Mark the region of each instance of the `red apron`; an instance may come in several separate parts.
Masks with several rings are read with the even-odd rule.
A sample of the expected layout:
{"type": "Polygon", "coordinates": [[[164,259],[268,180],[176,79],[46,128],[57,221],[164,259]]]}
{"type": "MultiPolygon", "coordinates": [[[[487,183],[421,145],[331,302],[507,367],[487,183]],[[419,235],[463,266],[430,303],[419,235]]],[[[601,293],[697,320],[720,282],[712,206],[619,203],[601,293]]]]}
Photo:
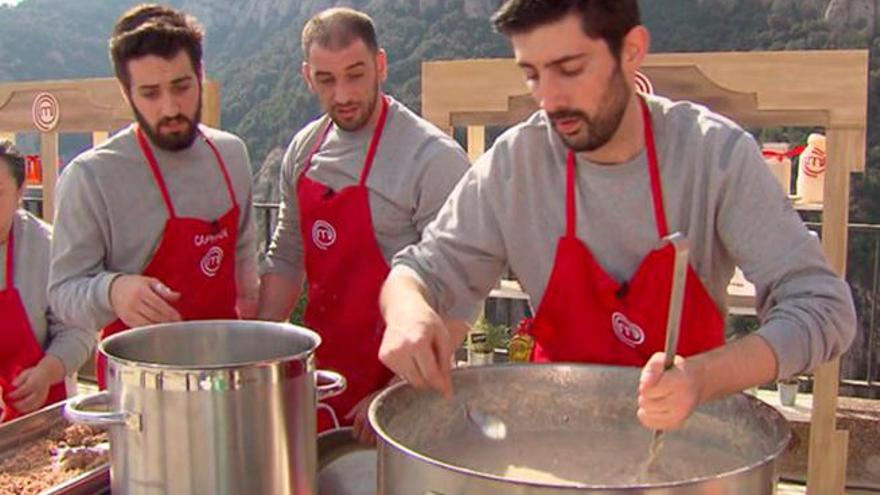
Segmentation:
{"type": "MultiPolygon", "coordinates": [[[[15,390],[11,384],[21,372],[37,365],[44,356],[44,352],[36,339],[18,290],[14,286],[14,234],[11,228],[7,242],[6,259],[6,272],[5,289],[0,292],[0,315],[3,315],[3,322],[0,326],[0,389],[2,389],[2,403],[0,403],[0,423],[13,419],[21,415],[13,406],[13,401],[6,398],[15,390]]],[[[44,406],[67,399],[64,380],[50,386],[48,396],[44,406]]]]}
{"type": "MultiPolygon", "coordinates": [[[[305,166],[297,181],[297,191],[301,231],[304,247],[306,276],[308,285],[308,303],[304,316],[305,324],[320,334],[322,342],[316,352],[316,361],[319,368],[337,371],[347,378],[347,387],[344,393],[325,401],[334,411],[339,421],[351,424],[343,419],[363,398],[387,385],[393,374],[377,359],[385,324],[379,310],[378,299],[381,287],[390,269],[376,240],[373,228],[366,184],[384,128],[388,109],[388,100],[383,96],[380,116],[369,147],[358,184],[336,191],[305,176],[312,165],[312,159],[323,143],[333,124],[328,122],[310,153],[305,166]]],[[[332,419],[326,412],[319,415],[319,432],[334,426],[332,419]]]]}
{"type": "MultiPolygon", "coordinates": [[[[156,159],[141,129],[137,126],[136,133],[138,143],[158,185],[169,217],[165,225],[160,244],[141,275],[156,278],[173,290],[182,294],[180,300],[172,304],[184,320],[225,319],[237,319],[236,298],[235,257],[238,234],[239,208],[228,172],[222,157],[212,141],[203,134],[199,134],[212,151],[225,180],[232,207],[216,221],[210,221],[194,218],[179,218],[176,214],[156,159]]],[[[119,319],[101,330],[100,337],[102,339],[129,328],[119,319]]],[[[99,352],[96,363],[96,374],[100,388],[105,389],[105,378],[106,361],[99,352]]]]}
{"type": "MultiPolygon", "coordinates": [[[[653,354],[664,351],[668,304],[671,292],[675,248],[668,244],[649,252],[629,281],[619,283],[606,273],[586,246],[576,237],[575,174],[576,161],[574,152],[569,151],[567,159],[566,206],[566,232],[558,244],[552,273],[531,329],[536,342],[532,358],[536,362],[561,361],[630,366],[643,366],[653,354]]],[[[688,356],[707,351],[724,344],[724,319],[693,269],[688,266],[684,303],[677,354],[688,356]]],[[[640,99],[644,123],[644,131],[658,240],[669,234],[663,203],[661,183],[650,112],[645,102],[640,99]]]]}

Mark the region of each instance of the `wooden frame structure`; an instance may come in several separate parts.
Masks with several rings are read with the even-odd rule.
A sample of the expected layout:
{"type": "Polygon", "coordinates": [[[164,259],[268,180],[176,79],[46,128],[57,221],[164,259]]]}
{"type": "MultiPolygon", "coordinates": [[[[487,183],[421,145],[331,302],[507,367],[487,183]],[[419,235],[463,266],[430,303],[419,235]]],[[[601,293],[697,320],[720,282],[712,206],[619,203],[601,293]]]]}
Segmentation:
{"type": "MultiPolygon", "coordinates": [[[[94,79],[19,82],[0,84],[0,136],[15,141],[15,132],[40,132],[40,153],[43,166],[43,218],[52,222],[54,207],[54,191],[57,178],[58,146],[60,133],[91,133],[94,145],[106,139],[111,132],[129,124],[134,118],[129,105],[123,96],[116,78],[98,78],[94,79]]],[[[220,107],[219,84],[209,80],[204,83],[202,120],[207,126],[220,127],[220,107]]]]}
{"type": "MultiPolygon", "coordinates": [[[[822,206],[822,244],[830,263],[842,275],[846,269],[850,173],[864,171],[865,165],[868,82],[868,52],[863,50],[813,51],[650,54],[642,68],[657,93],[671,98],[699,102],[747,127],[820,126],[826,129],[828,162],[822,206]]],[[[422,113],[426,119],[450,133],[454,127],[467,127],[467,148],[472,161],[485,151],[485,126],[510,126],[537,109],[530,97],[520,70],[510,58],[428,62],[422,64],[422,113]]],[[[844,495],[848,432],[835,429],[839,379],[839,360],[821,366],[815,373],[814,404],[811,420],[807,483],[807,493],[815,495],[844,495]]]]}

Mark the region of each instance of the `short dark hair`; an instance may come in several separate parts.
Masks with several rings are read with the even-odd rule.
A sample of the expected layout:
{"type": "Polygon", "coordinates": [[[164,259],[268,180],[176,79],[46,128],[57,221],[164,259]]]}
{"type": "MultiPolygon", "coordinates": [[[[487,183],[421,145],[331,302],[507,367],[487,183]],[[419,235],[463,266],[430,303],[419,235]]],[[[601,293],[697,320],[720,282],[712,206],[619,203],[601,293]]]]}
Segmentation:
{"type": "Polygon", "coordinates": [[[15,179],[17,187],[20,189],[23,185],[25,181],[26,165],[24,156],[15,146],[10,140],[4,140],[0,142],[0,162],[6,163],[15,179]]]}
{"type": "Polygon", "coordinates": [[[308,60],[310,47],[315,43],[322,47],[332,50],[339,50],[347,47],[357,39],[362,40],[369,50],[376,54],[379,48],[376,32],[373,21],[368,15],[350,8],[342,7],[337,7],[324,10],[310,19],[303,28],[301,41],[304,59],[308,60]]]}
{"type": "Polygon", "coordinates": [[[606,41],[612,54],[619,58],[622,48],[623,38],[635,27],[641,24],[640,12],[637,0],[506,0],[492,16],[492,23],[497,31],[506,35],[525,33],[543,25],[558,21],[570,14],[575,14],[581,17],[583,32],[589,37],[606,41]]]}
{"type": "Polygon", "coordinates": [[[111,60],[118,80],[128,89],[130,82],[130,76],[127,65],[130,60],[149,55],[153,55],[168,59],[173,58],[182,50],[187,51],[197,77],[201,78],[204,30],[195,18],[171,7],[153,4],[143,4],[132,8],[123,14],[115,24],[109,44],[111,60]]]}

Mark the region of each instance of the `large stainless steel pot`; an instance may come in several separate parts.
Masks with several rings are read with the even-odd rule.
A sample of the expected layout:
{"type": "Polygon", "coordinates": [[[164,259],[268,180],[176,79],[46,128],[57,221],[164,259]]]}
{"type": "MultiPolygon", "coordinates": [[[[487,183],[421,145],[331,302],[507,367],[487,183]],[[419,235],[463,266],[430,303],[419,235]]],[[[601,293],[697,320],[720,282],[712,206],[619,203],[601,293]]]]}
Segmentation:
{"type": "Polygon", "coordinates": [[[635,414],[639,369],[561,364],[534,365],[525,364],[456,369],[453,374],[456,398],[505,421],[508,434],[503,442],[486,438],[466,419],[460,402],[448,402],[436,394],[399,384],[384,391],[372,402],[368,416],[379,440],[379,495],[570,495],[574,494],[711,495],[773,495],[776,480],[775,461],[790,440],[790,428],[782,416],[756,399],[740,394],[700,407],[682,430],[667,432],[656,465],[645,468],[652,433],[639,425],[635,414]]]}
{"type": "Polygon", "coordinates": [[[315,371],[313,353],[321,341],[316,333],[288,324],[245,321],[200,321],[142,327],[118,334],[103,341],[98,348],[108,361],[107,375],[108,391],[70,400],[64,414],[74,422],[111,426],[111,480],[113,494],[151,495],[166,494],[316,494],[316,400],[340,393],[346,382],[339,374],[315,371]],[[101,403],[112,412],[91,412],[86,410],[101,403]],[[316,385],[316,378],[327,383],[316,385]]]}

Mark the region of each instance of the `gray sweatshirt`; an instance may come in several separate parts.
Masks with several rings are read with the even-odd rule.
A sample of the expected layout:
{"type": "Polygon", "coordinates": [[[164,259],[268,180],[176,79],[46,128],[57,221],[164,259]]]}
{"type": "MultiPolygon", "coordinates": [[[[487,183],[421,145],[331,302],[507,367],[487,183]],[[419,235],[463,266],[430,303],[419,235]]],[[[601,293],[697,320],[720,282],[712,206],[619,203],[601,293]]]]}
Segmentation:
{"type": "MultiPolygon", "coordinates": [[[[697,105],[654,97],[648,99],[655,131],[666,215],[670,231],[682,231],[691,241],[690,262],[722,313],[726,312],[726,289],[736,266],[741,267],[747,279],[756,286],[758,315],[762,323],[759,334],[767,340],[779,358],[779,377],[807,371],[847,350],[855,335],[855,313],[849,286],[830,269],[817,239],[811,235],[763,161],[754,138],[732,122],[697,105]]],[[[416,274],[428,288],[433,304],[442,315],[455,318],[469,314],[475,302],[486,295],[508,264],[536,306],[541,302],[552,268],[556,246],[565,229],[565,169],[567,149],[552,129],[544,113],[538,112],[500,137],[459,184],[439,214],[437,220],[426,228],[422,242],[399,253],[394,260],[395,270],[408,269],[416,274]]],[[[579,156],[576,169],[577,233],[607,272],[619,282],[630,278],[644,257],[658,244],[645,150],[630,161],[614,166],[594,164],[579,156]]]]}
{"type": "MultiPolygon", "coordinates": [[[[83,328],[98,329],[117,319],[109,300],[110,282],[119,274],[141,274],[158,248],[168,215],[157,184],[137,143],[133,126],[129,126],[99,146],[81,154],[65,168],[59,179],[48,296],[54,312],[66,323],[83,328]]],[[[212,151],[200,138],[190,148],[177,152],[169,152],[152,146],[177,216],[214,220],[226,213],[232,206],[225,181],[212,151]]],[[[244,142],[232,134],[202,126],[202,130],[213,142],[224,159],[240,210],[239,235],[236,251],[236,271],[238,298],[256,300],[258,295],[256,231],[253,223],[250,162],[244,142]]]]}
{"type": "MultiPolygon", "coordinates": [[[[77,328],[65,325],[55,317],[50,309],[46,291],[49,274],[49,256],[52,233],[51,227],[27,212],[20,210],[15,213],[12,226],[15,238],[13,267],[14,285],[19,293],[36,340],[44,351],[57,357],[63,364],[67,375],[76,372],[88,358],[96,342],[96,333],[91,329],[77,328]]],[[[5,290],[6,270],[6,244],[0,244],[0,286],[5,290]]]]}
{"type": "MultiPolygon", "coordinates": [[[[385,258],[389,262],[397,251],[420,240],[422,230],[434,218],[450,192],[469,166],[467,156],[454,140],[395,100],[391,99],[386,124],[367,183],[370,209],[377,242],[385,258]]],[[[299,225],[296,183],[314,143],[327,120],[320,118],[310,123],[295,136],[288,148],[281,167],[281,204],[278,223],[262,269],[262,273],[275,273],[297,280],[303,275],[303,245],[299,225]]],[[[372,128],[350,133],[333,126],[306,176],[336,190],[358,183],[372,135],[372,128]]]]}

